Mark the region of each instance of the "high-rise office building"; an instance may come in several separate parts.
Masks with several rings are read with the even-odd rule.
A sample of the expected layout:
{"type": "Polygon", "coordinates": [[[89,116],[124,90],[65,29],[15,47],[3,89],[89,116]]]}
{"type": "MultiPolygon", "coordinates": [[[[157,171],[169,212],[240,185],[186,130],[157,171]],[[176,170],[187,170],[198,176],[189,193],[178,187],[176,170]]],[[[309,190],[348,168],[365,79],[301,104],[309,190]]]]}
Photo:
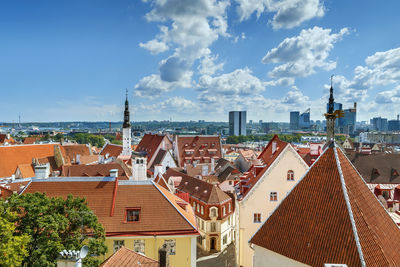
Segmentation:
{"type": "Polygon", "coordinates": [[[309,129],[310,127],[310,109],[307,109],[306,111],[300,114],[299,121],[299,127],[302,129],[309,129]]]}
{"type": "Polygon", "coordinates": [[[389,120],[388,123],[388,131],[400,131],[400,124],[399,115],[397,115],[397,119],[395,120],[389,120]]]}
{"type": "Polygon", "coordinates": [[[246,111],[230,111],[229,114],[229,135],[232,136],[241,136],[239,135],[245,136],[246,134],[246,111]]]}
{"type": "Polygon", "coordinates": [[[290,113],[290,128],[291,130],[295,130],[299,129],[299,124],[300,112],[298,111],[293,111],[291,112],[290,113]]]}
{"type": "Polygon", "coordinates": [[[379,131],[382,132],[386,132],[388,129],[388,122],[387,118],[375,117],[371,119],[371,125],[373,126],[373,130],[379,131]]]}

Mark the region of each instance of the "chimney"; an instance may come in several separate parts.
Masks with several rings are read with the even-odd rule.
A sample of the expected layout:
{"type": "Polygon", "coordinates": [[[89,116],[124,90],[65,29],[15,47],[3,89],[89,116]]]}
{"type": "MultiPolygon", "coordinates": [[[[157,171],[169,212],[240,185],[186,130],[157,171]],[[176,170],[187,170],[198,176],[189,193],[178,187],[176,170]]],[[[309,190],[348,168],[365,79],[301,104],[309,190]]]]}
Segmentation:
{"type": "Polygon", "coordinates": [[[118,176],[118,169],[111,169],[110,172],[110,177],[115,178],[119,177],[118,176]]]}
{"type": "Polygon", "coordinates": [[[160,164],[158,164],[154,166],[154,178],[157,177],[158,174],[160,174],[160,175],[164,173],[165,172],[163,166],[160,164]]]}
{"type": "Polygon", "coordinates": [[[37,178],[41,179],[45,179],[49,177],[50,171],[50,167],[49,163],[47,163],[43,165],[38,165],[34,166],[35,176],[37,178]]]}
{"type": "Polygon", "coordinates": [[[159,250],[159,261],[160,267],[169,267],[169,262],[167,249],[167,245],[165,243],[159,250]]]}
{"type": "Polygon", "coordinates": [[[276,152],[277,148],[277,143],[278,142],[274,141],[272,143],[272,154],[274,154],[276,152]]]}
{"type": "Polygon", "coordinates": [[[76,164],[78,164],[79,166],[80,162],[80,154],[77,154],[76,157],[76,164]]]}

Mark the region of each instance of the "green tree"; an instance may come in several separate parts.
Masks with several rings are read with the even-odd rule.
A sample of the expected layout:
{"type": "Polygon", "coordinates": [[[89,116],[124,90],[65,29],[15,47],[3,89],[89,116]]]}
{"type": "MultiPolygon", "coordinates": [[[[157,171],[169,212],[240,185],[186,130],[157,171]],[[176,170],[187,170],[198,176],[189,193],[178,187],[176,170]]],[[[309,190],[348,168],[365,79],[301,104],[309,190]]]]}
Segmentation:
{"type": "Polygon", "coordinates": [[[15,231],[16,226],[14,222],[17,217],[16,213],[12,212],[5,206],[5,202],[0,198],[0,266],[19,266],[22,262],[27,255],[28,257],[27,247],[30,237],[26,234],[20,234],[15,231]]]}
{"type": "MultiPolygon", "coordinates": [[[[60,251],[65,249],[70,250],[78,250],[84,245],[88,245],[89,249],[89,255],[104,255],[107,249],[104,243],[105,239],[105,233],[104,229],[98,221],[96,217],[86,204],[84,198],[75,198],[70,194],[65,200],[61,197],[49,198],[39,192],[34,194],[14,195],[10,197],[7,203],[11,211],[15,212],[19,215],[15,222],[17,226],[16,230],[21,234],[28,234],[31,238],[27,248],[29,256],[24,258],[23,263],[29,266],[56,266],[56,259],[60,251]]],[[[101,260],[90,256],[84,259],[85,266],[98,266],[101,260]]]]}

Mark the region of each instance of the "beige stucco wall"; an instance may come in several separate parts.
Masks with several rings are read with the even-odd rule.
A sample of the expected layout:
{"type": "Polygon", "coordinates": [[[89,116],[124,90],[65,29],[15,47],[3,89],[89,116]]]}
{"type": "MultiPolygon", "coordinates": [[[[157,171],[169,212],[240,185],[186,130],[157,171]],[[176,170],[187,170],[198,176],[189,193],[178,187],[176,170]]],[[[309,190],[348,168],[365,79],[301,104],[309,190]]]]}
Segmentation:
{"type": "Polygon", "coordinates": [[[248,242],[265,221],[270,214],[305,173],[308,169],[308,165],[303,161],[297,153],[291,146],[287,146],[280,156],[275,161],[265,173],[263,177],[257,183],[243,200],[239,202],[239,210],[240,248],[239,262],[241,266],[248,267],[252,266],[253,251],[249,246],[248,242]],[[288,170],[294,170],[294,181],[287,181],[287,174],[288,170]],[[253,223],[254,213],[261,213],[261,223],[253,223]],[[270,191],[279,193],[277,201],[270,201],[270,191]]]}
{"type": "Polygon", "coordinates": [[[267,249],[254,245],[254,267],[263,267],[267,266],[282,267],[303,267],[310,266],[297,261],[296,261],[267,249]]]}

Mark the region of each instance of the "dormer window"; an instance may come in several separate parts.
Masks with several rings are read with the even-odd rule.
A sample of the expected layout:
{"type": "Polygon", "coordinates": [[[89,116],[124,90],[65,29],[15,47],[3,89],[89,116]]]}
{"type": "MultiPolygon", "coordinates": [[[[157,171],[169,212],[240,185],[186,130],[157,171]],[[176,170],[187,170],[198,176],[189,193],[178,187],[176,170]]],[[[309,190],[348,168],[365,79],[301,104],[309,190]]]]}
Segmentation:
{"type": "Polygon", "coordinates": [[[126,209],[126,222],[135,222],[139,221],[140,217],[140,209],[138,208],[130,208],[126,209]]]}

